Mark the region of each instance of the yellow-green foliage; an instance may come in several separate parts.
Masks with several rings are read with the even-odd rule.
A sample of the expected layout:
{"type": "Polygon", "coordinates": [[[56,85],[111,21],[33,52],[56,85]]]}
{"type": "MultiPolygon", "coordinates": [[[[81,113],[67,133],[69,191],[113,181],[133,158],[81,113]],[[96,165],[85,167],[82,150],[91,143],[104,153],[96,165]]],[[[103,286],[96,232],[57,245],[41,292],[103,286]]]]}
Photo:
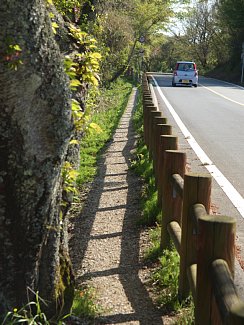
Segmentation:
{"type": "MultiPolygon", "coordinates": [[[[73,92],[82,90],[82,86],[85,87],[85,83],[89,85],[91,94],[95,93],[94,89],[98,87],[99,75],[98,76],[99,68],[99,62],[102,56],[96,50],[96,40],[85,32],[83,32],[77,27],[70,23],[69,28],[70,34],[79,48],[82,48],[82,53],[76,52],[71,59],[71,57],[66,55],[64,62],[65,70],[70,79],[70,87],[73,92]]],[[[71,104],[72,115],[76,131],[80,132],[84,130],[90,119],[89,115],[92,104],[93,95],[87,97],[89,106],[85,114],[78,101],[73,98],[71,104]]],[[[75,186],[75,181],[78,174],[70,163],[66,161],[63,166],[62,172],[64,184],[64,190],[67,192],[71,192],[76,193],[75,186]]],[[[71,143],[76,144],[75,138],[71,143]]],[[[95,127],[95,123],[93,123],[93,128],[95,127]]]]}
{"type": "Polygon", "coordinates": [[[87,317],[92,318],[101,313],[102,309],[96,302],[96,294],[94,289],[90,287],[83,287],[78,290],[76,290],[72,308],[72,314],[73,314],[79,317],[87,317]]]}
{"type": "Polygon", "coordinates": [[[6,53],[3,59],[4,61],[10,69],[17,70],[20,64],[23,64],[21,57],[22,50],[20,46],[18,44],[14,44],[14,41],[7,37],[5,47],[6,45],[6,53]]]}
{"type": "Polygon", "coordinates": [[[48,0],[46,1],[50,4],[54,4],[57,9],[62,15],[66,15],[73,12],[71,11],[75,10],[73,9],[79,10],[81,3],[81,1],[77,0],[48,0]]]}
{"type": "MultiPolygon", "coordinates": [[[[84,86],[85,87],[84,83],[89,85],[90,87],[88,91],[93,92],[98,85],[99,79],[99,73],[98,75],[100,64],[101,54],[97,52],[96,44],[96,40],[85,32],[82,31],[77,27],[72,24],[70,24],[69,28],[70,34],[73,38],[78,46],[82,48],[82,53],[78,52],[74,54],[72,58],[70,56],[66,56],[64,62],[65,70],[70,79],[70,87],[72,91],[78,91],[80,87],[84,86]]],[[[72,98],[72,114],[76,130],[82,131],[85,123],[89,112],[84,113],[82,110],[78,101],[72,98]]]]}
{"type": "Polygon", "coordinates": [[[76,194],[77,192],[75,186],[76,177],[78,176],[78,172],[73,168],[70,162],[66,161],[65,161],[62,168],[63,187],[63,190],[67,192],[67,193],[72,192],[76,194]]]}
{"type": "Polygon", "coordinates": [[[24,306],[18,309],[19,308],[14,308],[13,311],[9,311],[5,316],[1,324],[2,325],[22,324],[30,324],[37,325],[41,324],[46,325],[50,325],[50,323],[47,319],[46,315],[42,312],[41,307],[41,303],[43,303],[43,301],[40,297],[38,291],[35,295],[36,301],[32,301],[28,303],[24,306]],[[33,309],[37,310],[36,311],[33,315],[32,310],[33,309]]]}
{"type": "Polygon", "coordinates": [[[95,111],[92,116],[91,122],[86,130],[85,135],[81,142],[80,171],[77,181],[78,185],[81,186],[85,183],[92,180],[96,173],[96,163],[101,150],[112,134],[115,129],[127,103],[129,94],[130,94],[132,88],[131,84],[122,80],[118,80],[110,89],[103,90],[99,96],[95,111]]]}
{"type": "Polygon", "coordinates": [[[100,66],[101,54],[97,51],[96,40],[86,32],[79,30],[81,29],[72,24],[70,24],[69,28],[70,32],[70,36],[74,38],[78,46],[81,46],[83,49],[82,53],[76,53],[73,61],[76,63],[75,68],[76,75],[76,79],[81,80],[97,87],[100,79],[98,74],[100,66]]]}

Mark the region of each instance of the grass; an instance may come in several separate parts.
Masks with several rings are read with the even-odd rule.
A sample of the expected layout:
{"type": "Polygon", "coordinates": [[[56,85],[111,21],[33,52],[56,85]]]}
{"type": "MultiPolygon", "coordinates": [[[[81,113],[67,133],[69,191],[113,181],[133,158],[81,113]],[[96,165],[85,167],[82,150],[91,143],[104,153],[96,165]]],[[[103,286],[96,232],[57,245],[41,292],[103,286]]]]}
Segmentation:
{"type": "MultiPolygon", "coordinates": [[[[129,96],[132,90],[132,84],[122,79],[120,79],[109,89],[104,90],[100,95],[97,105],[90,122],[90,127],[88,127],[80,145],[80,165],[79,174],[77,180],[77,185],[81,190],[88,183],[92,181],[97,173],[97,162],[105,145],[111,138],[127,105],[129,96]]],[[[96,293],[94,289],[90,287],[84,287],[76,289],[75,296],[72,307],[72,314],[82,319],[93,319],[102,312],[102,308],[96,303],[96,293]]]]}
{"type": "Polygon", "coordinates": [[[94,288],[90,287],[81,287],[75,291],[75,295],[72,307],[72,315],[74,315],[82,319],[86,318],[91,319],[93,319],[103,311],[101,306],[96,302],[96,293],[94,288]]]}
{"type": "MultiPolygon", "coordinates": [[[[194,323],[192,300],[190,299],[183,304],[179,304],[178,297],[179,256],[175,250],[161,252],[160,247],[160,235],[161,231],[160,226],[161,212],[157,205],[157,192],[155,188],[155,180],[153,175],[152,162],[150,161],[147,149],[142,139],[143,131],[142,120],[142,104],[140,100],[139,101],[133,117],[134,126],[141,138],[138,142],[136,157],[131,163],[131,167],[138,175],[144,179],[144,188],[141,208],[143,212],[143,217],[140,224],[153,226],[150,232],[150,236],[152,244],[144,257],[153,262],[157,261],[157,267],[153,272],[151,276],[151,283],[157,293],[157,302],[161,306],[169,313],[173,312],[177,313],[177,319],[175,324],[187,325],[194,323]]],[[[102,149],[113,133],[126,106],[132,85],[124,81],[120,81],[112,88],[104,92],[101,100],[102,104],[92,118],[93,127],[88,129],[85,136],[82,140],[81,149],[81,163],[78,183],[81,187],[87,182],[92,180],[96,173],[96,163],[102,149]]],[[[93,319],[102,312],[102,308],[96,303],[96,294],[93,288],[89,287],[81,287],[76,290],[72,308],[72,314],[82,319],[93,319]]],[[[50,324],[46,317],[39,308],[39,298],[37,293],[37,301],[29,304],[35,304],[38,313],[33,316],[29,310],[29,306],[24,307],[20,310],[7,313],[5,321],[1,324],[15,324],[24,322],[34,324],[50,324]]],[[[58,324],[65,324],[62,319],[58,324]]]]}
{"type": "MultiPolygon", "coordinates": [[[[96,303],[96,294],[94,289],[90,287],[81,287],[76,290],[71,312],[71,315],[67,315],[59,320],[55,321],[55,324],[60,325],[66,324],[66,319],[70,325],[69,316],[75,316],[83,322],[83,320],[92,321],[96,316],[102,312],[102,308],[96,303]]],[[[52,320],[48,320],[45,314],[41,309],[41,304],[45,303],[36,292],[36,300],[28,303],[20,309],[15,308],[14,310],[7,313],[1,324],[2,325],[27,324],[38,325],[42,324],[45,325],[49,325],[54,324],[52,320]],[[35,310],[35,312],[32,311],[35,310]]]]}
{"type": "Polygon", "coordinates": [[[149,154],[143,140],[143,117],[142,102],[139,100],[133,119],[134,126],[140,138],[138,142],[136,153],[136,158],[132,161],[131,166],[135,171],[144,181],[144,189],[141,202],[142,213],[143,217],[140,223],[149,226],[153,226],[150,232],[151,245],[145,255],[145,259],[155,263],[157,261],[157,266],[152,273],[150,282],[156,293],[158,305],[164,309],[166,313],[174,313],[176,316],[176,324],[194,324],[193,305],[191,298],[181,303],[179,302],[178,295],[178,283],[180,258],[177,252],[172,245],[172,250],[161,251],[160,246],[161,229],[160,224],[161,224],[162,212],[159,208],[157,202],[157,193],[153,171],[152,161],[149,158],[149,154]]]}
{"type": "MultiPolygon", "coordinates": [[[[46,305],[46,302],[40,297],[38,292],[34,292],[29,288],[28,288],[35,296],[35,301],[31,301],[27,303],[27,304],[20,308],[15,308],[11,311],[7,312],[4,318],[1,322],[1,325],[27,324],[36,325],[49,325],[53,324],[53,322],[47,319],[46,314],[42,311],[41,307],[43,304],[46,305]]],[[[55,324],[59,325],[63,325],[65,320],[69,315],[62,317],[62,319],[56,321],[55,324]]]]}
{"type": "Polygon", "coordinates": [[[97,161],[104,146],[110,140],[113,133],[117,127],[120,119],[124,111],[128,101],[128,98],[132,89],[132,84],[121,79],[120,79],[109,89],[103,90],[97,103],[96,108],[92,116],[89,126],[86,130],[84,137],[82,139],[80,146],[80,165],[79,174],[77,178],[77,184],[80,188],[85,184],[92,181],[97,172],[97,161]]]}
{"type": "MultiPolygon", "coordinates": [[[[104,89],[101,93],[91,119],[81,143],[80,148],[80,164],[79,175],[77,179],[77,184],[80,189],[87,183],[93,180],[97,172],[97,161],[104,146],[110,140],[113,133],[117,127],[120,119],[126,107],[133,85],[125,80],[120,79],[109,88],[111,89],[104,89]]],[[[28,303],[28,304],[20,309],[16,309],[8,312],[3,320],[0,324],[5,325],[19,324],[20,323],[37,325],[40,324],[44,324],[48,325],[52,323],[41,310],[40,305],[40,298],[37,292],[36,297],[36,301],[28,303]],[[33,306],[37,313],[32,313],[33,306]]],[[[72,309],[72,315],[79,317],[82,319],[92,319],[102,311],[101,307],[96,302],[96,295],[94,289],[90,287],[84,287],[76,289],[72,309]]],[[[56,323],[59,324],[65,324],[65,318],[56,323]]]]}
{"type": "MultiPolygon", "coordinates": [[[[143,140],[143,119],[142,102],[140,99],[137,104],[136,109],[133,116],[133,121],[134,127],[140,137],[138,141],[136,152],[136,157],[131,163],[131,167],[144,181],[144,186],[142,196],[141,206],[142,212],[142,219],[140,220],[140,224],[145,225],[155,225],[156,223],[160,223],[161,216],[161,212],[157,204],[157,191],[155,187],[155,180],[153,172],[153,167],[152,162],[149,158],[149,154],[146,146],[143,140]]],[[[142,98],[141,93],[139,98],[142,98]]],[[[141,91],[141,89],[138,90],[141,91]]]]}

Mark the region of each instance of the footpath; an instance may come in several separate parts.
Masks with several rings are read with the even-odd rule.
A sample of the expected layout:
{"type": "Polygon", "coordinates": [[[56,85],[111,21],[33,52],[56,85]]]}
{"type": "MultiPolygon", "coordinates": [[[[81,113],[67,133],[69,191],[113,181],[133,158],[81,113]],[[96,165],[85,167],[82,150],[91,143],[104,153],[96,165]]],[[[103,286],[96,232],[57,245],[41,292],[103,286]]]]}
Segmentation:
{"type": "Polygon", "coordinates": [[[95,294],[98,304],[102,310],[101,315],[89,324],[131,324],[150,325],[173,324],[172,319],[167,316],[162,316],[162,311],[155,306],[150,293],[146,288],[145,284],[148,280],[148,267],[144,262],[142,256],[149,243],[148,232],[140,228],[137,223],[140,216],[141,181],[129,168],[130,160],[133,156],[136,143],[136,135],[133,130],[132,121],[132,113],[136,103],[137,90],[133,88],[126,110],[114,135],[106,150],[99,161],[98,172],[80,215],[75,217],[71,231],[71,252],[77,284],[85,284],[95,289],[95,294]]]}

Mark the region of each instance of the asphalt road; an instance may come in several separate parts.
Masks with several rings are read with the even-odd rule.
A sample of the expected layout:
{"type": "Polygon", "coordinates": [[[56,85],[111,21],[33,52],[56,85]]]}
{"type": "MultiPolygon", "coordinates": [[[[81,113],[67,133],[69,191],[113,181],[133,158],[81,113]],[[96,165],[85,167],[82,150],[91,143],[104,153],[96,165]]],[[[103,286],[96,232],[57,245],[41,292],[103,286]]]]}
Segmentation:
{"type": "Polygon", "coordinates": [[[159,107],[169,119],[169,123],[173,125],[175,133],[180,137],[183,147],[195,153],[189,155],[192,161],[190,163],[192,172],[197,171],[210,172],[213,178],[212,201],[217,213],[233,216],[237,219],[237,244],[241,249],[242,258],[244,261],[244,88],[228,83],[213,79],[199,77],[199,84],[198,88],[186,86],[171,87],[171,76],[167,75],[153,74],[154,79],[153,88],[157,97],[159,107]],[[188,147],[194,146],[194,150],[188,147]]]}

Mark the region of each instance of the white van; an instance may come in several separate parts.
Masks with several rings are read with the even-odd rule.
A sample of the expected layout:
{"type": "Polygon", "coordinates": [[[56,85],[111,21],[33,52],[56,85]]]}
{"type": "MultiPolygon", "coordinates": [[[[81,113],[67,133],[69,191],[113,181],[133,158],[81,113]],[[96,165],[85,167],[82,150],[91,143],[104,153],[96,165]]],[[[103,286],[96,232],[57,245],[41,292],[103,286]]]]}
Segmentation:
{"type": "Polygon", "coordinates": [[[195,62],[189,61],[177,61],[175,69],[173,72],[172,83],[173,88],[177,85],[190,85],[196,87],[198,86],[198,73],[195,62]]]}

